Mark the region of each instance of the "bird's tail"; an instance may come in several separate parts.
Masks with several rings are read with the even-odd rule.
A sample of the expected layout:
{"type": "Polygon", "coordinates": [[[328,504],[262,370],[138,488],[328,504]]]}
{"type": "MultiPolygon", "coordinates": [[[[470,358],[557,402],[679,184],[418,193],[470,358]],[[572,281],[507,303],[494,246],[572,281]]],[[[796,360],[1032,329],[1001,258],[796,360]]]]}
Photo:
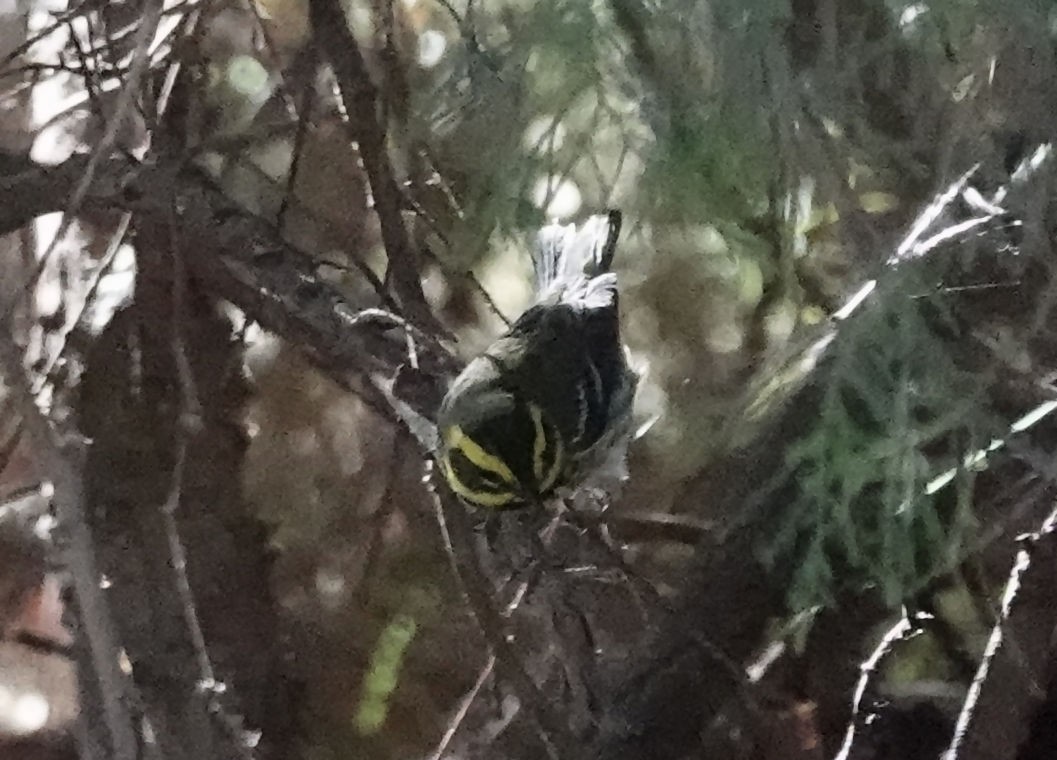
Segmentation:
{"type": "Polygon", "coordinates": [[[558,286],[596,277],[609,271],[615,251],[622,220],[621,212],[610,209],[607,213],[591,216],[581,226],[552,224],[541,229],[537,236],[533,259],[536,281],[537,294],[544,294],[558,286]]]}

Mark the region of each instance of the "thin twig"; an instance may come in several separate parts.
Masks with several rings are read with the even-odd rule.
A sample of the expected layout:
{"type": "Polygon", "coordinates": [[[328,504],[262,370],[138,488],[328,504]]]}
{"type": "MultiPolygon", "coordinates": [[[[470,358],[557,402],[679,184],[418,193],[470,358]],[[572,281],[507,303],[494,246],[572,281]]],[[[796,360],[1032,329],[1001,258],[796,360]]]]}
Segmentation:
{"type": "Polygon", "coordinates": [[[85,726],[85,756],[102,758],[105,751],[108,760],[136,760],[139,742],[127,701],[128,681],[119,666],[120,647],[109,610],[100,585],[93,539],[85,519],[83,486],[80,463],[84,448],[73,434],[63,440],[46,419],[30,393],[23,371],[20,357],[11,338],[4,336],[0,339],[0,364],[10,391],[19,407],[24,424],[54,485],[53,502],[59,522],[68,538],[66,561],[71,577],[79,618],[79,631],[89,660],[80,662],[83,694],[87,685],[94,684],[101,702],[102,720],[85,726]]]}
{"type": "Polygon", "coordinates": [[[76,314],[60,332],[57,337],[61,340],[60,345],[52,351],[45,366],[40,370],[38,380],[32,391],[35,395],[41,392],[46,384],[52,379],[52,373],[64,353],[71,334],[79,327],[84,315],[92,304],[99,287],[105,275],[109,272],[124,241],[131,219],[131,213],[125,211],[121,217],[104,254],[89,281],[86,293],[76,314]]]}
{"type": "MultiPolygon", "coordinates": [[[[297,181],[315,102],[315,87],[305,87],[298,105],[293,106],[297,124],[293,142],[291,162],[287,174],[285,188],[276,217],[280,234],[284,234],[287,220],[287,215],[291,200],[295,194],[297,181]]],[[[312,68],[316,68],[313,61],[312,68]]],[[[256,6],[256,2],[250,4],[256,6]]]]}
{"type": "MultiPolygon", "coordinates": [[[[271,69],[281,74],[277,87],[285,108],[290,119],[297,119],[299,113],[305,113],[303,105],[299,108],[293,95],[289,90],[289,85],[283,73],[282,59],[262,14],[262,10],[259,3],[252,0],[248,0],[242,4],[247,8],[264,43],[261,47],[265,54],[271,69]]],[[[306,100],[314,95],[314,88],[306,87],[302,97],[306,100]]]]}
{"type": "Polygon", "coordinates": [[[448,726],[433,753],[428,756],[428,760],[440,760],[464,720],[481,689],[494,670],[496,658],[494,653],[490,653],[473,686],[463,697],[449,722],[448,726]]]}
{"type": "MultiPolygon", "coordinates": [[[[491,295],[471,270],[455,270],[439,258],[429,247],[425,246],[423,250],[424,256],[435,262],[446,275],[466,280],[470,283],[471,289],[477,292],[491,312],[495,315],[509,328],[513,321],[501,311],[491,295]]],[[[416,211],[428,220],[435,234],[447,245],[447,239],[435,224],[421,209],[421,205],[412,199],[412,204],[416,211]]]]}
{"type": "MultiPolygon", "coordinates": [[[[146,6],[140,21],[128,76],[114,110],[101,137],[93,148],[83,173],[73,188],[66,205],[60,225],[48,246],[40,257],[35,269],[22,285],[22,292],[31,292],[46,268],[55,251],[66,236],[76,216],[88,194],[89,189],[102,162],[107,159],[126,119],[133,109],[139,93],[139,83],[148,70],[150,61],[149,50],[160,22],[164,5],[163,0],[151,0],[146,6]]],[[[4,329],[13,317],[17,300],[0,317],[0,330],[4,329]]]]}
{"type": "Polygon", "coordinates": [[[464,507],[456,499],[438,477],[435,469],[429,478],[434,500],[435,513],[447,554],[460,588],[491,650],[496,655],[496,666],[502,678],[510,683],[529,719],[535,726],[537,733],[549,756],[555,760],[575,757],[580,753],[561,714],[552,709],[552,701],[544,697],[529,675],[511,643],[505,625],[494,607],[489,584],[476,563],[472,537],[473,531],[464,507]]]}
{"type": "Polygon", "coordinates": [[[941,760],[985,760],[989,758],[1014,756],[1028,735],[1032,713],[1045,697],[1045,685],[1038,682],[1045,678],[1046,663],[1053,653],[1052,633],[1057,625],[1057,618],[1052,601],[1052,580],[1057,559],[1057,507],[1047,517],[1039,530],[1028,537],[1018,553],[1004,592],[1000,616],[995,625],[959,716],[952,741],[941,760]]]}
{"type": "Polygon", "coordinates": [[[208,650],[187,570],[187,553],[180,535],[176,514],[181,503],[189,433],[202,424],[203,411],[181,328],[185,322],[186,292],[186,276],[178,244],[171,247],[173,267],[173,324],[172,347],[180,390],[181,408],[177,421],[175,462],[171,476],[169,491],[161,510],[175,583],[180,599],[184,620],[199,672],[198,689],[205,694],[210,714],[216,718],[227,733],[236,752],[245,760],[253,760],[254,754],[247,744],[239,720],[226,711],[219,698],[223,685],[218,681],[208,650]]]}
{"type": "Polygon", "coordinates": [[[369,582],[375,571],[383,552],[383,534],[387,523],[394,512],[396,505],[392,497],[399,469],[403,461],[401,453],[409,438],[409,434],[405,428],[399,426],[394,430],[388,470],[385,477],[385,484],[375,512],[371,517],[370,537],[368,543],[361,576],[361,589],[358,595],[362,602],[359,606],[366,609],[368,596],[369,582]]]}
{"type": "Polygon", "coordinates": [[[861,674],[857,685],[853,702],[852,715],[847,728],[842,746],[834,760],[848,760],[854,745],[857,730],[864,721],[864,699],[872,681],[879,677],[879,667],[882,661],[893,649],[898,642],[904,640],[914,629],[914,625],[907,617],[903,617],[891,628],[886,633],[871,655],[861,666],[861,674]]]}
{"type": "Polygon", "coordinates": [[[65,25],[73,19],[86,16],[92,12],[106,7],[108,0],[86,0],[75,7],[58,15],[51,25],[41,30],[18,45],[10,52],[0,59],[0,72],[4,71],[10,63],[27,52],[35,45],[61,29],[65,25]]]}
{"type": "Polygon", "coordinates": [[[377,89],[371,80],[366,63],[355,37],[351,33],[344,10],[339,0],[309,0],[310,14],[315,36],[332,67],[348,114],[347,124],[353,141],[357,144],[369,182],[396,294],[411,319],[423,327],[435,329],[439,326],[426,301],[419,276],[417,262],[402,215],[402,199],[387,152],[387,140],[384,126],[379,122],[377,89]]]}

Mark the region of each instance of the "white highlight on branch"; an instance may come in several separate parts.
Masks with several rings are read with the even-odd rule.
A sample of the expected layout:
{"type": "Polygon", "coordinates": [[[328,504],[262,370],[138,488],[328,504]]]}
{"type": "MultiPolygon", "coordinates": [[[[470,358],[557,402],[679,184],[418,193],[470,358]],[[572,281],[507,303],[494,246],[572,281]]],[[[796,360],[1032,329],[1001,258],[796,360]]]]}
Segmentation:
{"type": "MultiPolygon", "coordinates": [[[[1041,404],[1031,410],[1010,425],[1010,433],[1014,434],[1022,432],[1034,425],[1057,410],[1057,400],[1051,400],[1041,404]]],[[[962,468],[969,469],[979,466],[986,462],[988,454],[992,453],[1001,449],[1006,445],[1008,439],[993,439],[986,448],[977,450],[969,453],[963,459],[962,468]]],[[[951,468],[932,480],[926,485],[925,493],[930,496],[947,485],[955,478],[959,468],[951,468]]]]}
{"type": "Polygon", "coordinates": [[[1010,617],[1013,604],[1020,590],[1023,575],[1031,565],[1032,543],[1040,537],[1053,531],[1057,522],[1057,509],[1047,517],[1038,533],[1033,534],[1027,545],[1018,551],[1015,563],[1003,595],[1001,610],[998,621],[993,628],[979,666],[971,684],[958,719],[951,744],[941,757],[941,760],[957,760],[962,748],[963,741],[973,719],[982,689],[990,673],[991,665],[1003,643],[1004,636],[1003,627],[1010,617]]]}
{"type": "Polygon", "coordinates": [[[833,760],[847,760],[853,744],[863,699],[870,682],[881,660],[896,642],[903,639],[911,632],[913,625],[909,619],[905,616],[887,632],[868,660],[860,666],[861,673],[854,696],[852,714],[841,749],[833,760]]]}

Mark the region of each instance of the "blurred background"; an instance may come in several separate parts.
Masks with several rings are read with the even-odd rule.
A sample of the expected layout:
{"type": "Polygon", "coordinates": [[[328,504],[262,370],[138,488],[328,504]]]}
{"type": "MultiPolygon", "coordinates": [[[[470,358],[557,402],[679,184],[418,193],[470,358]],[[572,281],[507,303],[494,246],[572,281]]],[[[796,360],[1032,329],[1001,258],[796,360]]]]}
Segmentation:
{"type": "MultiPolygon", "coordinates": [[[[770,410],[799,398],[800,377],[787,374],[850,296],[889,267],[894,252],[933,198],[969,170],[986,197],[1051,139],[1057,94],[1057,7],[1027,0],[694,0],[345,0],[341,7],[367,63],[427,302],[463,360],[479,351],[531,302],[528,249],[539,226],[619,207],[626,220],[617,258],[624,336],[641,377],[628,485],[609,513],[625,560],[671,601],[711,529],[740,519],[718,465],[753,441],[770,410]]],[[[423,480],[427,464],[412,438],[306,357],[305,347],[267,332],[234,305],[220,301],[189,321],[190,351],[204,362],[197,388],[208,422],[186,454],[186,538],[235,534],[190,559],[192,586],[219,674],[245,667],[245,731],[283,734],[271,756],[310,759],[476,757],[503,731],[513,709],[495,685],[454,740],[441,739],[486,664],[488,650],[455,585],[423,480]],[[259,584],[260,597],[245,598],[242,583],[259,584]]],[[[827,757],[838,748],[851,707],[850,677],[907,599],[916,598],[950,624],[908,646],[884,676],[893,692],[940,705],[938,724],[954,719],[989,631],[1014,548],[1008,539],[994,557],[981,549],[1040,523],[1038,510],[974,506],[973,474],[958,464],[1044,399],[1049,367],[1030,343],[1046,333],[1048,265],[1034,262],[1011,274],[991,237],[981,251],[897,282],[878,307],[844,332],[832,376],[786,436],[770,472],[791,474],[799,488],[756,549],[764,564],[790,568],[768,635],[798,653],[776,687],[809,710],[794,757],[827,757]],[[825,644],[808,645],[819,610],[840,608],[851,622],[828,640],[842,642],[839,685],[826,685],[825,644]],[[916,495],[953,467],[950,503],[916,495]],[[1030,297],[1018,289],[1032,272],[1042,272],[1030,297]],[[966,582],[967,558],[990,570],[966,582]],[[1033,298],[1030,314],[1003,310],[1033,298]]],[[[370,278],[385,279],[387,260],[363,161],[344,124],[373,115],[347,113],[304,0],[73,3],[0,0],[0,140],[7,176],[81,155],[176,156],[208,173],[229,199],[269,222],[355,305],[377,304],[370,278]]],[[[135,312],[146,294],[170,290],[128,214],[88,203],[75,214],[50,213],[0,240],[0,302],[40,407],[95,441],[84,477],[105,575],[137,574],[123,548],[156,540],[120,521],[165,501],[178,427],[163,404],[140,405],[145,388],[177,386],[178,368],[136,364],[172,312],[135,312]]],[[[70,662],[36,639],[69,648],[70,630],[38,613],[66,575],[48,551],[47,462],[25,433],[10,393],[1,406],[3,519],[21,550],[0,553],[0,624],[20,661],[45,657],[59,673],[21,687],[0,664],[0,734],[21,752],[70,751],[70,662]],[[41,691],[50,707],[34,713],[25,695],[41,691]]]]}

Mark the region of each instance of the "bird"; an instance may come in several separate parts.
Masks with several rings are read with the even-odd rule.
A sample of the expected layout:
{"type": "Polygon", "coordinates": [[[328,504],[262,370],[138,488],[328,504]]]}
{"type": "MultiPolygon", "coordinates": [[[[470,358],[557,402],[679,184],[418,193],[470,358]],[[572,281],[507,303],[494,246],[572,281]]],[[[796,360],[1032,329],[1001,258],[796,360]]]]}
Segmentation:
{"type": "Polygon", "coordinates": [[[630,436],[632,404],[637,380],[621,338],[617,278],[611,267],[623,218],[619,210],[591,216],[581,226],[551,223],[538,231],[532,253],[535,282],[533,303],[507,330],[458,374],[445,394],[437,414],[438,447],[436,461],[451,490],[471,506],[499,511],[543,504],[557,492],[589,487],[612,491],[626,476],[626,451],[630,436]]]}

